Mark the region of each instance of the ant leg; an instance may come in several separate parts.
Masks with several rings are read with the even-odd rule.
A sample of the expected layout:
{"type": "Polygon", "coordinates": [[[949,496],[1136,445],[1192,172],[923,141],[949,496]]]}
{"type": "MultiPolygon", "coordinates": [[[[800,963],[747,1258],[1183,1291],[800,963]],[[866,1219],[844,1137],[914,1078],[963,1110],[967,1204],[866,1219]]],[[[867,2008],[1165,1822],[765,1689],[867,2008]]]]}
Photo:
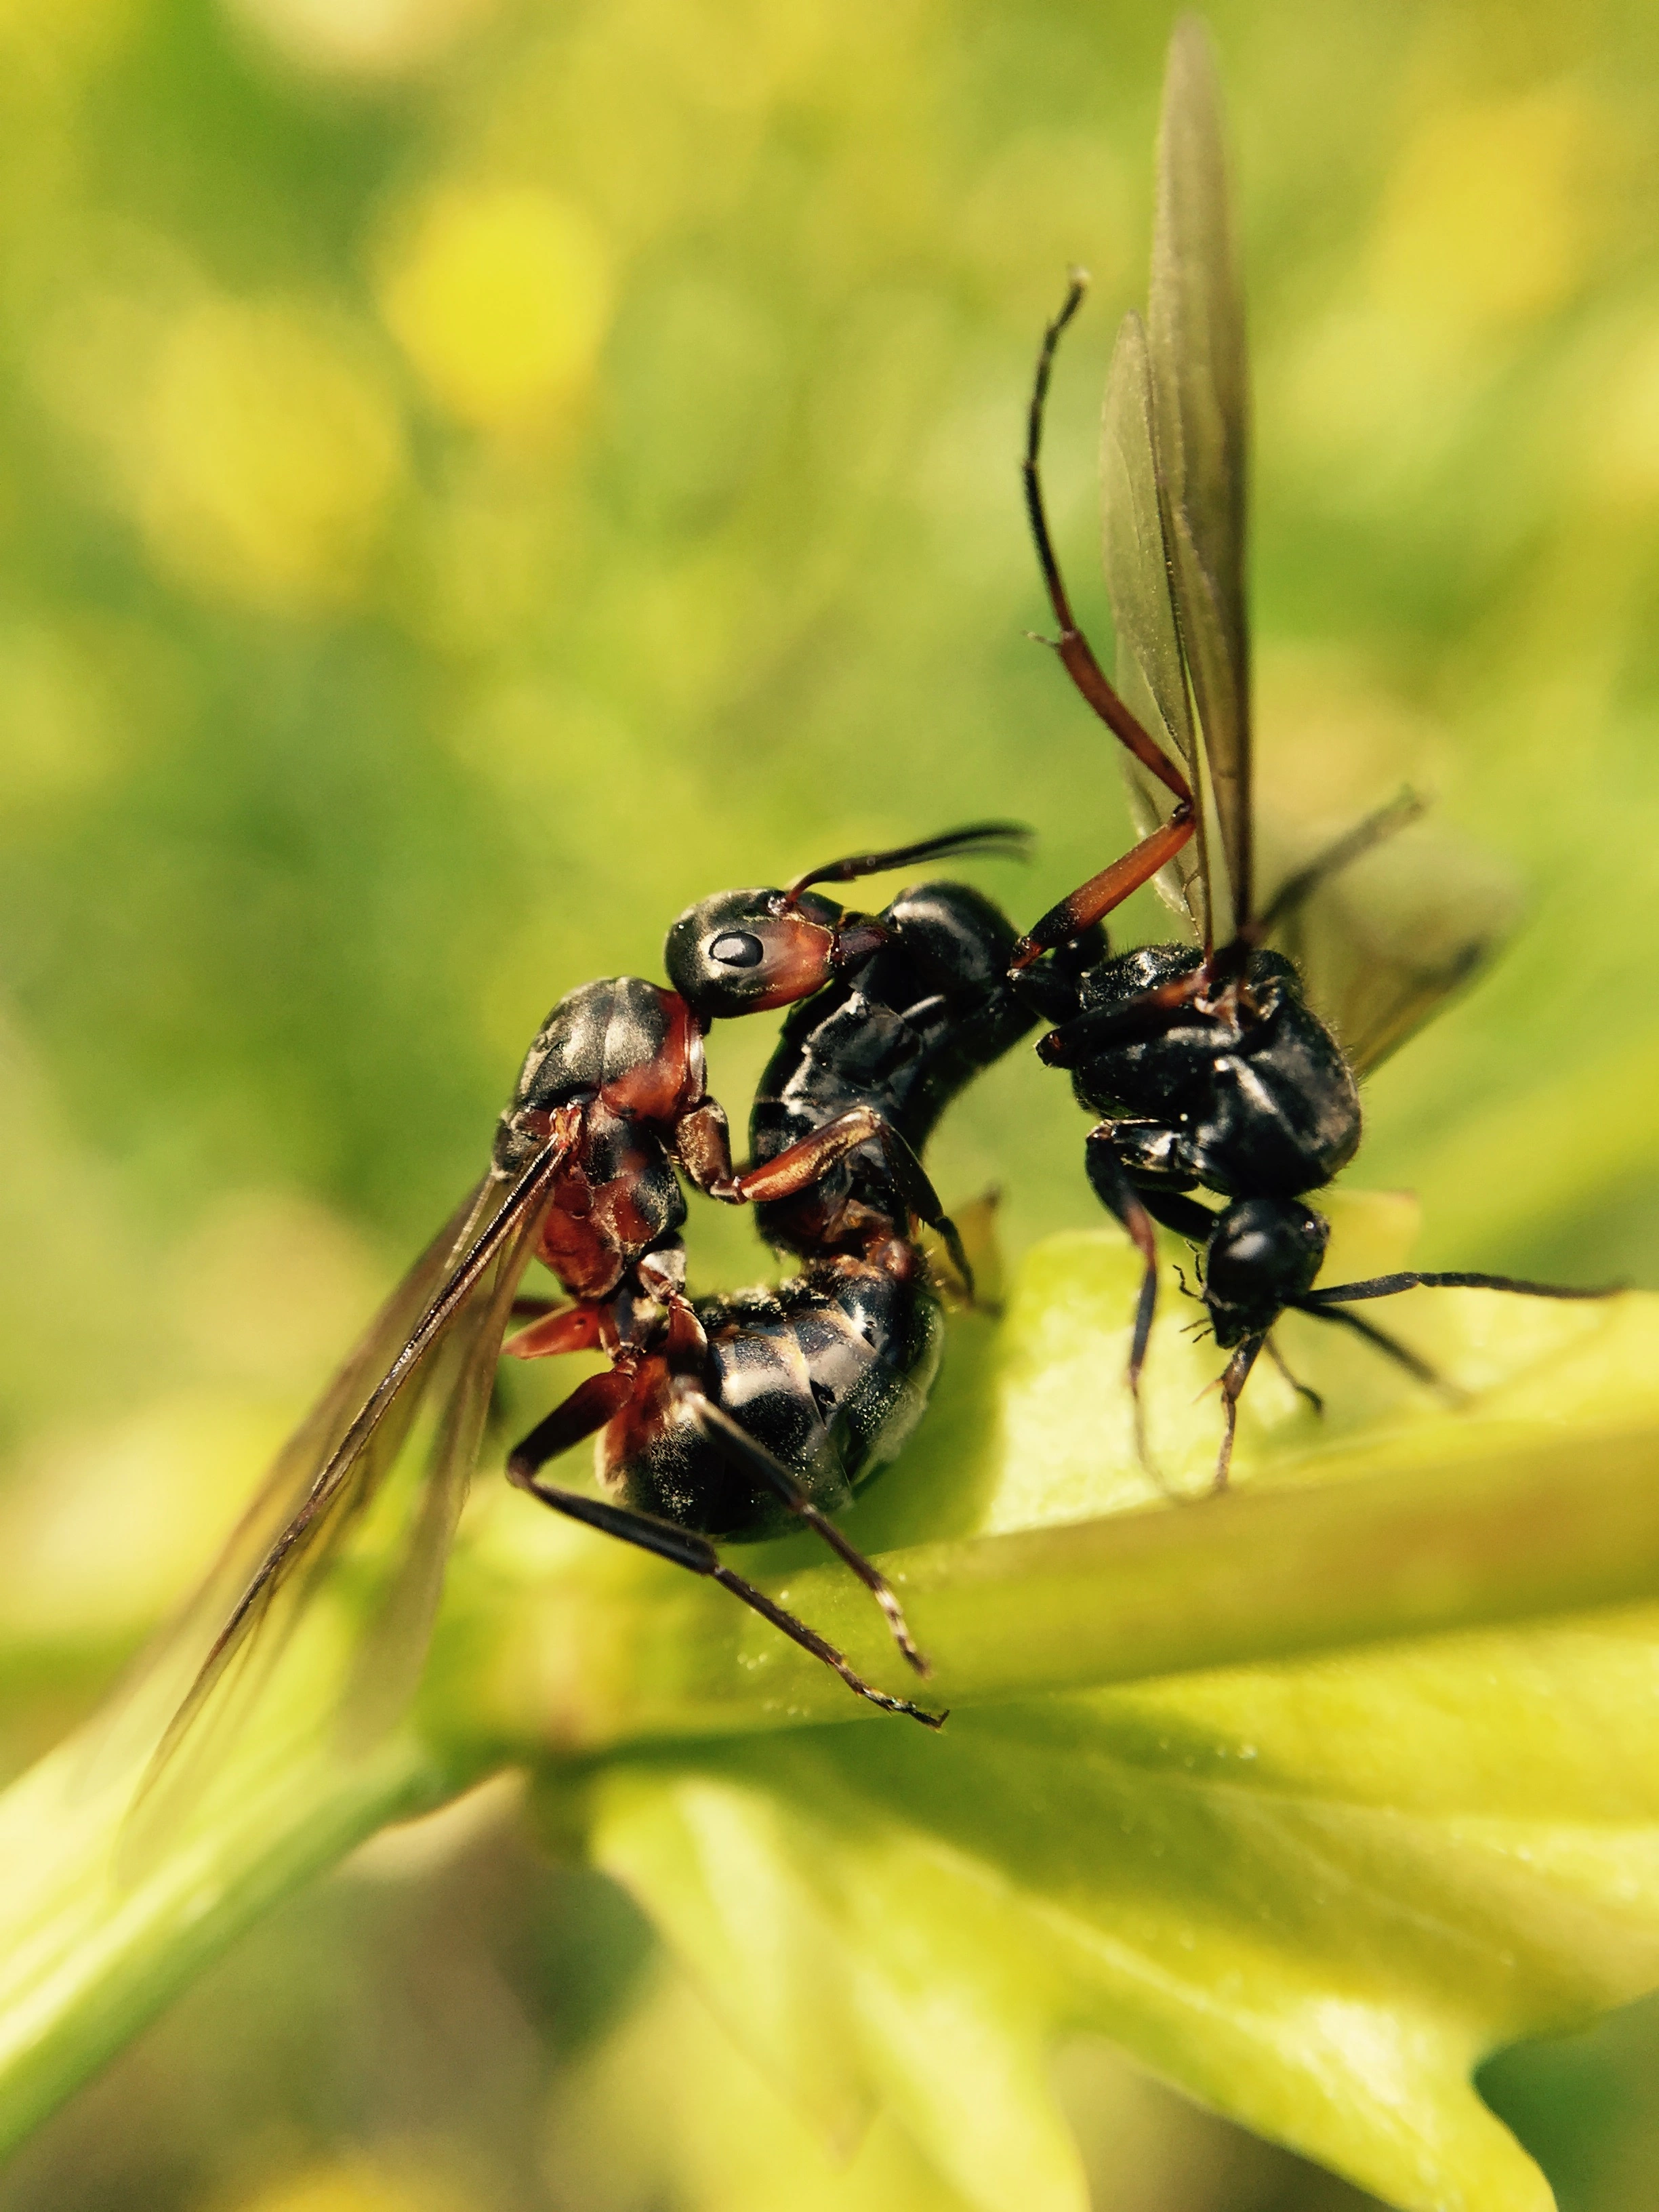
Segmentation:
{"type": "Polygon", "coordinates": [[[1219,1019],[1195,1005],[1208,981],[1202,967],[1113,1005],[1073,1017],[1039,1040],[1035,1049],[1046,1066],[1071,1067],[1114,1048],[1152,1041],[1185,1022],[1219,1019]]]}
{"type": "Polygon", "coordinates": [[[912,1147],[895,1127],[883,1120],[879,1139],[908,1210],[936,1231],[943,1242],[971,1306],[975,1297],[975,1276],[957,1226],[944,1210],[940,1200],[912,1147]]]}
{"type": "Polygon", "coordinates": [[[1159,872],[1187,843],[1194,833],[1194,821],[1189,799],[1182,801],[1170,820],[1047,912],[1016,945],[1010,957],[1009,973],[1017,974],[1030,967],[1043,952],[1068,942],[1100,921],[1159,872]]]}
{"type": "Polygon", "coordinates": [[[1237,1401],[1266,1340],[1265,1334],[1245,1339],[1232,1353],[1219,1385],[1226,1425],[1212,1486],[1216,1494],[1227,1488],[1236,1432],[1237,1401]]]}
{"type": "Polygon", "coordinates": [[[697,1391],[687,1394],[693,1413],[710,1443],[770,1486],[788,1509],[830,1546],[872,1593],[886,1617],[894,1640],[909,1664],[924,1679],[932,1670],[912,1638],[897,1597],[882,1575],[814,1504],[793,1474],[719,1406],[697,1391]]]}
{"type": "Polygon", "coordinates": [[[1291,1309],[1322,1320],[1343,1324],[1411,1374],[1417,1381],[1456,1401],[1464,1395],[1412,1349],[1371,1322],[1337,1304],[1317,1304],[1311,1295],[1291,1302],[1291,1309]]]}
{"type": "Polygon", "coordinates": [[[1148,1186],[1139,1186],[1137,1194],[1156,1222],[1203,1247],[1215,1227],[1217,1214],[1183,1193],[1172,1190],[1158,1190],[1148,1186]]]}
{"type": "Polygon", "coordinates": [[[1140,1387],[1142,1372],[1156,1308],[1158,1257],[1152,1218],[1112,1147],[1112,1124],[1103,1121],[1085,1138],[1085,1169],[1096,1194],[1127,1231],[1145,1263],[1127,1376],[1132,1395],[1137,1455],[1143,1467],[1153,1473],[1146,1445],[1140,1387]]]}
{"type": "Polygon", "coordinates": [[[606,1425],[626,1404],[637,1385],[632,1371],[620,1368],[589,1376],[537,1425],[510,1454],[507,1463],[509,1480],[524,1487],[539,1468],[606,1425]]]}
{"type": "Polygon", "coordinates": [[[573,1304],[533,1298],[514,1302],[514,1315],[524,1310],[538,1317],[502,1346],[504,1354],[524,1361],[601,1349],[603,1310],[597,1304],[580,1301],[573,1304]]]}
{"type": "Polygon", "coordinates": [[[1074,271],[1066,301],[1043,334],[1029,410],[1027,441],[1022,471],[1029,520],[1047,592],[1060,632],[1053,646],[1079,693],[1137,761],[1170,792],[1176,804],[1169,822],[1043,916],[1014,948],[1010,972],[1024,970],[1046,951],[1075,937],[1156,874],[1185,845],[1195,830],[1194,793],[1184,774],[1140,723],[1105,677],[1091,647],[1076,623],[1053,546],[1041,483],[1040,455],[1047,398],[1057,342],[1081,302],[1086,279],[1074,271]]]}
{"type": "Polygon", "coordinates": [[[1059,313],[1046,329],[1039,356],[1028,414],[1027,443],[1021,467],[1028,517],[1048,595],[1061,634],[1053,647],[1084,700],[1142,765],[1170,790],[1179,805],[1188,810],[1188,831],[1190,835],[1193,793],[1183,774],[1140,724],[1105,677],[1089,643],[1076,624],[1053,547],[1040,478],[1040,457],[1045,410],[1054,359],[1060,337],[1081,304],[1087,282],[1082,271],[1073,271],[1067,295],[1059,313]]]}
{"type": "Polygon", "coordinates": [[[1575,1301],[1597,1300],[1618,1295],[1623,1285],[1591,1287],[1565,1286],[1470,1271],[1411,1272],[1402,1273],[1318,1289],[1291,1303],[1297,1310],[1316,1318],[1340,1322],[1361,1336],[1422,1382],[1455,1402],[1462,1402],[1467,1395],[1401,1342],[1347,1309],[1348,1304],[1389,1296],[1416,1287],[1462,1287],[1486,1289],[1526,1296],[1575,1301]]]}
{"type": "Polygon", "coordinates": [[[913,1149],[897,1129],[872,1106],[856,1106],[766,1161],[734,1176],[730,1194],[737,1202],[763,1203],[793,1195],[819,1181],[830,1167],[866,1142],[879,1141],[908,1208],[942,1236],[951,1260],[972,1297],[973,1273],[957,1232],[913,1149]]]}
{"type": "Polygon", "coordinates": [[[705,1194],[735,1203],[729,1127],[725,1111],[717,1100],[708,1097],[678,1119],[673,1133],[673,1153],[695,1187],[705,1194]]]}
{"type": "Polygon", "coordinates": [[[715,1581],[838,1674],[853,1692],[884,1711],[905,1715],[932,1729],[939,1729],[945,1717],[878,1690],[857,1674],[841,1653],[805,1624],[720,1563],[715,1547],[703,1536],[641,1513],[538,1480],[525,1454],[531,1439],[508,1462],[509,1480],[556,1512],[715,1581]]]}
{"type": "Polygon", "coordinates": [[[1266,1347],[1274,1364],[1283,1377],[1297,1394],[1305,1400],[1316,1414],[1322,1417],[1325,1411],[1324,1401],[1318,1393],[1298,1380],[1288,1366],[1275,1340],[1270,1334],[1266,1340],[1266,1347]]]}
{"type": "Polygon", "coordinates": [[[1416,1287],[1466,1287],[1487,1289],[1528,1296],[1563,1300],[1595,1300],[1617,1295],[1626,1285],[1612,1285],[1594,1287],[1565,1286],[1488,1273],[1465,1271],[1407,1272],[1316,1290],[1297,1303],[1304,1308],[1320,1308],[1389,1296],[1416,1287]]]}

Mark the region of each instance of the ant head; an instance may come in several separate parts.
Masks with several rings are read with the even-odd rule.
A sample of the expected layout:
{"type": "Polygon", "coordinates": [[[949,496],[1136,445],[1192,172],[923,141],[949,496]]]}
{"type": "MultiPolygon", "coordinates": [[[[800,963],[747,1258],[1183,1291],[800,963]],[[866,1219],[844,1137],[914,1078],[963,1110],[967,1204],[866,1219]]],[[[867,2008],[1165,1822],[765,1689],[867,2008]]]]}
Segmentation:
{"type": "Polygon", "coordinates": [[[844,858],[807,872],[784,890],[745,890],[719,894],[686,910],[670,929],[664,957],[671,985],[704,1022],[791,1005],[823,988],[833,975],[874,953],[886,939],[880,923],[867,916],[852,914],[808,889],[817,881],[847,882],[927,859],[965,853],[1022,851],[1029,834],[1014,823],[976,823],[910,846],[844,858]]]}
{"type": "Polygon", "coordinates": [[[875,950],[883,939],[876,926],[862,917],[848,917],[832,902],[810,893],[792,897],[783,890],[751,889],[720,893],[687,909],[671,927],[664,957],[669,982],[704,1022],[793,1004],[820,989],[849,960],[875,950]]]}
{"type": "Polygon", "coordinates": [[[1203,1297],[1213,1321],[1218,1344],[1228,1349],[1269,1328],[1286,1304],[1307,1293],[1320,1270],[1329,1235],[1329,1223],[1296,1199],[1279,1197],[1237,1200],[1219,1213],[1206,1245],[1203,1297]]]}

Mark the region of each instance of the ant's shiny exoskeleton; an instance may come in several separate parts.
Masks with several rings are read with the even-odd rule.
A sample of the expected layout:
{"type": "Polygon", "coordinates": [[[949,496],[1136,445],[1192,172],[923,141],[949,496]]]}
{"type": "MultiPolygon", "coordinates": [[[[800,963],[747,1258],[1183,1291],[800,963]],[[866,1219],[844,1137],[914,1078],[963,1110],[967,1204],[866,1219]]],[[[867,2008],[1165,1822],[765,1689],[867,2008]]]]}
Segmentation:
{"type": "Polygon", "coordinates": [[[962,884],[924,884],[872,916],[848,912],[811,889],[966,852],[1019,850],[1025,831],[992,822],[810,871],[784,889],[726,892],[690,908],[671,930],[665,956],[672,988],[624,975],[585,985],[557,1003],[534,1040],[498,1127],[487,1178],[405,1278],[269,1476],[187,1620],[186,1635],[211,1623],[211,1642],[151,1764],[159,1776],[280,1604],[295,1618],[337,1543],[387,1474],[429,1384],[441,1399],[431,1465],[381,1618],[366,1636],[356,1673],[388,1711],[423,1648],[447,1545],[477,1451],[502,1337],[515,1310],[538,1316],[506,1349],[524,1358],[597,1350],[610,1364],[582,1383],[508,1455],[509,1478],[553,1509],[716,1580],[878,1705],[936,1726],[939,1717],[869,1685],[826,1640],[724,1565],[715,1546],[805,1525],[823,1538],[878,1598],[905,1658],[927,1672],[894,1593],[828,1517],[897,1451],[923,1410],[939,1357],[939,1304],[911,1217],[934,1228],[970,1291],[967,1259],[918,1158],[939,1115],[965,1083],[1032,1026],[1044,1003],[1009,983],[1014,930],[989,900],[962,884]],[[805,1264],[784,1285],[714,1299],[686,1297],[680,1175],[716,1200],[756,1206],[763,1235],[805,1264]],[[760,1090],[750,1167],[733,1168],[726,1114],[706,1089],[702,1038],[713,1020],[799,1005],[760,1090]],[[597,1431],[603,1496],[556,1487],[538,1474],[549,1459],[597,1431]],[[532,1257],[556,1274],[569,1304],[514,1300],[532,1257]]]}
{"type": "MultiPolygon", "coordinates": [[[[510,1173],[526,1142],[545,1141],[559,1115],[575,1112],[614,1160],[605,1121],[618,1081],[635,1089],[680,1028],[795,1003],[750,1120],[753,1164],[735,1174],[721,1109],[700,1094],[675,1122],[671,1153],[697,1186],[719,1200],[755,1204],[763,1236],[805,1262],[780,1285],[690,1301],[677,1231],[684,1214],[666,1152],[647,1174],[637,1129],[617,1191],[659,1190],[655,1239],[626,1264],[617,1286],[542,1317],[505,1347],[520,1358],[599,1349],[611,1365],[580,1385],[508,1456],[509,1478],[558,1511],[712,1577],[836,1671],[861,1697],[932,1724],[938,1717],[867,1684],[830,1645],[720,1561],[716,1541],[750,1540],[805,1524],[824,1539],[878,1599],[902,1654],[927,1672],[894,1593],[828,1518],[896,1453],[923,1412],[940,1357],[940,1309],[926,1258],[909,1232],[913,1214],[936,1229],[970,1288],[966,1257],[918,1158],[940,1112],[974,1075],[1001,1056],[1038,1017],[1006,979],[1016,933],[993,902],[962,884],[928,884],[905,892],[875,917],[848,913],[810,890],[954,852],[1017,843],[1013,825],[983,824],[897,852],[856,856],[809,872],[786,889],[726,892],[688,909],[668,933],[666,1026],[641,1028],[618,1010],[649,988],[633,981],[589,986],[560,1004],[536,1042],[497,1143],[498,1168],[510,1173]],[[544,1483],[539,1468],[597,1431],[603,1498],[544,1483]]],[[[590,1247],[595,1214],[614,1220],[616,1200],[583,1212],[572,1182],[592,1170],[576,1163],[560,1170],[538,1249],[568,1285],[590,1247]]],[[[588,1264],[588,1282],[611,1273],[588,1264]]]]}
{"type": "Polygon", "coordinates": [[[1030,521],[1068,676],[1130,756],[1132,791],[1155,818],[1140,842],[1043,917],[1017,948],[1014,974],[1044,977],[1044,1016],[1056,994],[1070,998],[1065,1016],[1036,1047],[1046,1064],[1070,1070],[1078,1100],[1099,1118],[1085,1145],[1093,1189],[1129,1233],[1145,1263],[1128,1369],[1144,1458],[1139,1391],[1157,1295],[1156,1221],[1201,1246],[1202,1301],[1218,1346],[1232,1353],[1220,1383],[1225,1424],[1215,1482],[1226,1482],[1239,1395],[1284,1310],[1345,1325],[1426,1380],[1425,1363],[1348,1307],[1419,1286],[1471,1286],[1566,1299],[1607,1295],[1480,1273],[1407,1273],[1316,1288],[1330,1230],[1304,1195],[1328,1183],[1354,1155],[1362,1127],[1357,1080],[1468,972],[1484,947],[1478,930],[1433,960],[1402,947],[1362,979],[1366,1003],[1335,1011],[1335,1032],[1309,1005],[1297,966],[1270,945],[1316,890],[1419,811],[1409,796],[1371,817],[1288,881],[1264,909],[1255,905],[1249,643],[1243,574],[1248,391],[1241,289],[1234,258],[1218,92],[1205,32],[1187,16],[1172,38],[1160,140],[1149,320],[1126,317],[1109,375],[1102,445],[1106,563],[1119,643],[1120,681],[1131,677],[1161,742],[1107,680],[1074,618],[1050,540],[1037,466],[1054,350],[1084,295],[1080,275],[1044,337],[1031,399],[1024,473],[1030,521]],[[1054,951],[1174,865],[1175,894],[1199,941],[1149,945],[1052,974],[1054,951]],[[1198,1188],[1224,1200],[1214,1212],[1188,1194],[1198,1188]]]}

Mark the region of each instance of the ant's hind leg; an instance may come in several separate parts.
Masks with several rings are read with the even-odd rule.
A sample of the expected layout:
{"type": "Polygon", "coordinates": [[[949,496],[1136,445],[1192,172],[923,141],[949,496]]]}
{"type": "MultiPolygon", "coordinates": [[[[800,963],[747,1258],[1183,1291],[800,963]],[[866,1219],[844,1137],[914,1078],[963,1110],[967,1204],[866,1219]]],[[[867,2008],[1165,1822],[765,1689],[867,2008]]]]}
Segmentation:
{"type": "Polygon", "coordinates": [[[1127,1373],[1132,1396],[1137,1455],[1143,1467],[1152,1472],[1146,1445],[1140,1383],[1156,1306],[1158,1259],[1153,1220],[1113,1147],[1113,1125],[1103,1121],[1085,1138],[1085,1168],[1096,1194],[1127,1231],[1142,1259],[1144,1266],[1127,1373]]]}
{"type": "Polygon", "coordinates": [[[884,1612],[895,1641],[908,1662],[924,1679],[932,1670],[910,1634],[900,1602],[887,1581],[813,1502],[793,1473],[726,1412],[700,1392],[688,1392],[687,1399],[694,1415],[712,1444],[773,1490],[789,1510],[829,1545],[871,1592],[884,1612]]]}
{"type": "Polygon", "coordinates": [[[713,1545],[701,1535],[610,1503],[539,1481],[515,1453],[508,1474],[516,1485],[554,1510],[720,1583],[791,1639],[836,1673],[854,1692],[884,1711],[907,1716],[932,1729],[941,1727],[945,1717],[884,1692],[860,1677],[840,1652],[804,1623],[722,1565],[713,1545]]]}
{"type": "Polygon", "coordinates": [[[887,1711],[907,1716],[937,1729],[945,1717],[882,1692],[860,1676],[841,1653],[807,1626],[721,1564],[714,1547],[702,1535],[622,1506],[539,1480],[536,1471],[548,1460],[600,1428],[625,1404],[636,1379],[622,1370],[589,1377],[508,1455],[508,1480],[556,1512],[720,1583],[780,1631],[838,1674],[854,1692],[887,1711]]]}

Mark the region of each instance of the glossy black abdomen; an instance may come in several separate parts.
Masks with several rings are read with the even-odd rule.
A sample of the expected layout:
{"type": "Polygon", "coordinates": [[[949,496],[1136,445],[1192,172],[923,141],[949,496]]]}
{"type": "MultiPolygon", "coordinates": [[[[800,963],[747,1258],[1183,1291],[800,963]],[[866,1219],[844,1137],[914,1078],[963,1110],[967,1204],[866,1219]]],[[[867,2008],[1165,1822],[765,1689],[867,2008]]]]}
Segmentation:
{"type": "MultiPolygon", "coordinates": [[[[1112,1121],[1148,1123],[1163,1134],[1147,1139],[1147,1169],[1231,1195],[1299,1193],[1325,1184],[1352,1157],[1360,1135],[1360,1108],[1355,1080],[1332,1035],[1307,1006],[1295,967],[1280,954],[1260,951],[1250,957],[1245,1000],[1236,1026],[1194,1013],[1154,1036],[1101,1051],[1073,1069],[1073,1088],[1080,1104],[1112,1121]]],[[[1094,965],[1079,980],[1079,1012],[1104,1012],[1196,969],[1202,957],[1194,946],[1146,946],[1094,965]]]]}
{"type": "MultiPolygon", "coordinates": [[[[939,1363],[943,1328],[939,1305],[921,1266],[899,1275],[845,1255],[817,1261],[786,1282],[696,1302],[709,1346],[703,1383],[708,1395],[795,1474],[822,1510],[834,1513],[898,1452],[922,1415],[939,1363]]],[[[688,1419],[668,1419],[611,1480],[611,1492],[632,1507],[720,1540],[755,1540],[799,1528],[773,1492],[737,1467],[688,1419]]]]}

